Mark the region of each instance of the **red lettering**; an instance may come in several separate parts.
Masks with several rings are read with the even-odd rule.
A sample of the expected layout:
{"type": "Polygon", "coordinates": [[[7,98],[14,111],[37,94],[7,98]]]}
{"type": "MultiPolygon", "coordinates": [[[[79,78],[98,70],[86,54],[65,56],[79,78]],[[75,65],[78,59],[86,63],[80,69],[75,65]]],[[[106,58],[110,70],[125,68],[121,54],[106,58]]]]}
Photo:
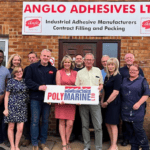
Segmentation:
{"type": "Polygon", "coordinates": [[[128,5],[123,5],[123,13],[128,13],[128,5]]]}
{"type": "Polygon", "coordinates": [[[50,10],[49,5],[43,5],[42,10],[44,13],[48,13],[50,10]]]}
{"type": "Polygon", "coordinates": [[[73,5],[70,12],[71,14],[73,12],[78,13],[78,10],[76,5],[73,5]]]}
{"type": "Polygon", "coordinates": [[[104,5],[104,10],[105,8],[104,13],[108,13],[109,11],[109,7],[108,9],[109,5],[104,5]]]}
{"type": "Polygon", "coordinates": [[[28,10],[31,14],[31,10],[30,5],[26,5],[24,12],[25,14],[28,10]]]}
{"type": "Polygon", "coordinates": [[[33,5],[33,12],[35,12],[35,9],[39,14],[41,11],[41,5],[35,6],[37,5],[33,5]]]}
{"type": "Polygon", "coordinates": [[[64,93],[60,93],[61,99],[62,101],[63,99],[64,93]]]}
{"type": "Polygon", "coordinates": [[[113,13],[113,5],[109,5],[111,6],[110,12],[113,13]]]}
{"type": "Polygon", "coordinates": [[[54,8],[54,5],[52,5],[52,10],[51,8],[52,13],[56,13],[57,12],[54,8]]]}
{"type": "Polygon", "coordinates": [[[83,13],[86,12],[87,9],[85,5],[80,5],[79,8],[79,13],[83,13]]]}
{"type": "Polygon", "coordinates": [[[145,13],[145,11],[143,9],[143,5],[140,5],[140,11],[141,13],[145,13]]]}
{"type": "Polygon", "coordinates": [[[52,100],[56,100],[56,93],[53,93],[52,98],[52,100]]]}
{"type": "Polygon", "coordinates": [[[46,99],[50,100],[49,99],[52,95],[52,93],[48,93],[48,98],[46,99]]]}
{"type": "Polygon", "coordinates": [[[102,13],[102,5],[97,5],[97,13],[102,13]]]}
{"type": "Polygon", "coordinates": [[[59,93],[57,93],[57,95],[56,99],[59,100],[60,100],[59,95],[59,93]]]}
{"type": "Polygon", "coordinates": [[[130,10],[131,8],[130,13],[135,13],[135,5],[131,5],[130,8],[130,10]]]}
{"type": "Polygon", "coordinates": [[[64,13],[66,10],[66,6],[62,5],[59,5],[57,9],[58,12],[60,13],[64,13]],[[61,9],[62,6],[62,11],[61,9]]]}
{"type": "Polygon", "coordinates": [[[96,11],[96,6],[94,4],[92,8],[91,5],[88,5],[88,13],[92,13],[91,12],[92,9],[94,14],[96,11]]]}
{"type": "Polygon", "coordinates": [[[122,7],[122,5],[119,6],[119,8],[117,8],[117,5],[114,5],[114,7],[117,13],[119,13],[122,7]]]}
{"type": "Polygon", "coordinates": [[[146,5],[147,9],[147,12],[150,13],[150,5],[146,5]]]}

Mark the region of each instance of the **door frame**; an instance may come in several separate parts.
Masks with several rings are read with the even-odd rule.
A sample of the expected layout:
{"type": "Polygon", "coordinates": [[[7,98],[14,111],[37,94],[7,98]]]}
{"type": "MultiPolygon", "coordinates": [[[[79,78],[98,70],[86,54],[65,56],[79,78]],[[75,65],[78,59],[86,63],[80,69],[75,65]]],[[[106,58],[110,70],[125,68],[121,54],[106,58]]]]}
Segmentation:
{"type": "MultiPolygon", "coordinates": [[[[120,63],[120,52],[121,46],[120,48],[121,44],[121,40],[107,39],[90,40],[86,40],[82,39],[84,40],[80,39],[82,40],[74,39],[59,39],[59,58],[58,67],[60,66],[61,58],[62,60],[61,56],[63,56],[63,43],[95,43],[96,45],[96,56],[100,56],[100,58],[102,57],[102,44],[105,43],[118,43],[118,59],[120,63]]],[[[101,69],[102,69],[101,59],[96,59],[98,58],[95,58],[96,63],[96,67],[97,67],[101,69]]]]}

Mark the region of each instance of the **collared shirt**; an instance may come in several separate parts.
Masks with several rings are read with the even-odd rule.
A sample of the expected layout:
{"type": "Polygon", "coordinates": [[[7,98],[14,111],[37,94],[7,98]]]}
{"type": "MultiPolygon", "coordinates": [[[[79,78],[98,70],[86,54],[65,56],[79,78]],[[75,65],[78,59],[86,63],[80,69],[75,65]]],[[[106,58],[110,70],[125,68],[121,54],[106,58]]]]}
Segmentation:
{"type": "Polygon", "coordinates": [[[107,74],[103,68],[101,71],[103,77],[103,81],[104,81],[107,74]]]}
{"type": "MultiPolygon", "coordinates": [[[[122,80],[124,78],[128,78],[129,76],[129,68],[126,66],[125,66],[121,68],[120,67],[119,71],[122,76],[122,80]]],[[[139,74],[140,75],[144,77],[144,74],[141,68],[140,67],[139,74]]]]}
{"type": "Polygon", "coordinates": [[[93,67],[89,70],[85,67],[77,73],[77,76],[75,84],[77,86],[100,86],[98,85],[103,84],[103,78],[101,72],[101,70],[99,68],[95,67],[93,67]]]}
{"type": "Polygon", "coordinates": [[[6,79],[12,78],[11,77],[9,70],[3,66],[0,66],[0,95],[3,95],[5,90],[5,83],[6,79]]]}
{"type": "Polygon", "coordinates": [[[78,72],[79,71],[85,67],[79,68],[75,67],[74,70],[78,72]]]}
{"type": "Polygon", "coordinates": [[[143,121],[144,119],[146,103],[145,102],[140,106],[138,110],[133,110],[133,105],[140,100],[142,96],[146,95],[149,96],[150,94],[149,86],[145,78],[140,75],[138,75],[140,76],[136,79],[132,81],[128,78],[124,78],[121,87],[122,104],[121,113],[123,121],[136,122],[143,121]]]}

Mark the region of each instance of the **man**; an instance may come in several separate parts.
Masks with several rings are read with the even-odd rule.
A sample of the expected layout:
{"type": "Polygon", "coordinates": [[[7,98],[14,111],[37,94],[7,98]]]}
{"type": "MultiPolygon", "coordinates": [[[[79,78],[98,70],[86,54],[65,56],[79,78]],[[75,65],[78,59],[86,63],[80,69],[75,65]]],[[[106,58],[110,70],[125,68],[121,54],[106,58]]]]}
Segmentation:
{"type": "Polygon", "coordinates": [[[78,71],[84,68],[83,63],[83,59],[82,55],[78,54],[77,56],[76,54],[75,61],[75,66],[74,70],[77,71],[78,71]]]}
{"type": "MultiPolygon", "coordinates": [[[[101,109],[99,104],[97,105],[83,105],[79,106],[79,109],[82,122],[82,131],[85,148],[84,150],[90,150],[90,140],[89,121],[89,112],[91,115],[92,122],[95,130],[95,144],[96,150],[102,150],[102,130],[101,123],[102,125],[101,109]]],[[[99,90],[101,91],[103,87],[103,80],[101,72],[99,68],[95,67],[93,67],[94,61],[94,55],[90,53],[87,53],[84,58],[85,68],[84,68],[78,72],[75,85],[78,86],[99,86],[99,90]]]]}
{"type": "Polygon", "coordinates": [[[54,85],[56,84],[55,80],[56,74],[56,68],[51,65],[49,61],[50,57],[51,57],[51,53],[49,50],[45,49],[41,51],[40,59],[41,60],[36,63],[31,64],[28,68],[27,73],[26,71],[25,81],[30,91],[30,97],[31,117],[31,141],[33,146],[32,149],[35,150],[39,150],[39,148],[40,147],[43,150],[49,150],[45,144],[46,143],[48,128],[49,119],[50,109],[50,105],[46,103],[44,103],[44,92],[46,89],[47,88],[46,85],[54,85]],[[41,127],[39,131],[40,117],[42,116],[42,117],[41,127]],[[38,140],[40,141],[39,146],[39,147],[38,146],[38,140]]]}
{"type": "MultiPolygon", "coordinates": [[[[106,69],[107,61],[110,57],[107,55],[103,55],[101,59],[101,63],[103,67],[103,69],[101,70],[103,78],[103,81],[105,79],[107,72],[106,74],[106,69]]],[[[104,143],[105,141],[109,141],[110,137],[109,139],[109,135],[105,124],[104,122],[102,124],[103,138],[104,143]]],[[[103,108],[101,109],[102,111],[102,117],[104,121],[105,113],[105,110],[107,110],[103,108]]]]}
{"type": "MultiPolygon", "coordinates": [[[[30,103],[28,103],[28,120],[29,121],[25,122],[24,127],[24,132],[23,133],[25,137],[25,139],[22,143],[23,148],[24,147],[28,146],[31,142],[30,140],[31,140],[30,134],[30,130],[31,118],[31,114],[30,103]]],[[[37,54],[34,52],[30,52],[28,55],[28,59],[30,63],[30,64],[34,63],[38,61],[37,54]]],[[[24,70],[24,76],[23,74],[24,78],[27,71],[28,67],[28,65],[24,70]]]]}
{"type": "MultiPolygon", "coordinates": [[[[120,71],[119,69],[121,76],[122,74],[122,78],[130,77],[129,76],[129,67],[134,63],[135,59],[133,54],[132,53],[128,53],[125,55],[125,60],[126,64],[124,67],[120,68],[120,71]]],[[[123,138],[123,142],[120,144],[123,146],[127,146],[129,143],[129,138],[128,134],[126,130],[126,127],[124,122],[122,122],[122,128],[123,138]]],[[[139,74],[142,76],[144,76],[144,74],[141,68],[140,69],[139,74]]]]}
{"type": "Polygon", "coordinates": [[[0,50],[0,144],[4,142],[4,140],[7,140],[4,138],[8,138],[6,137],[4,137],[4,132],[3,127],[4,129],[4,123],[2,123],[3,119],[4,103],[4,101],[5,87],[8,79],[12,77],[11,76],[9,70],[3,66],[2,67],[2,63],[4,59],[4,54],[2,50],[0,50]]]}
{"type": "MultiPolygon", "coordinates": [[[[82,127],[81,118],[79,112],[79,106],[76,106],[76,112],[74,124],[72,133],[70,139],[70,141],[75,141],[73,140],[77,139],[82,142],[83,142],[82,131],[82,127]]],[[[84,68],[83,63],[83,59],[82,55],[78,54],[77,56],[76,54],[75,61],[75,66],[74,70],[77,71],[78,71],[84,68]]]]}

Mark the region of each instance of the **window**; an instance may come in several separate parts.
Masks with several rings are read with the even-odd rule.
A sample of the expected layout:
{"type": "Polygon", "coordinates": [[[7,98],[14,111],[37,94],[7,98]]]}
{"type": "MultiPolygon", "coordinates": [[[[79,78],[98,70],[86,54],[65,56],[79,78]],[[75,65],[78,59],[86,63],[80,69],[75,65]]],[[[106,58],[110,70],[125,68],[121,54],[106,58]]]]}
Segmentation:
{"type": "Polygon", "coordinates": [[[4,54],[4,60],[2,65],[6,66],[8,61],[8,39],[4,38],[0,38],[0,49],[3,50],[4,54]]]}

